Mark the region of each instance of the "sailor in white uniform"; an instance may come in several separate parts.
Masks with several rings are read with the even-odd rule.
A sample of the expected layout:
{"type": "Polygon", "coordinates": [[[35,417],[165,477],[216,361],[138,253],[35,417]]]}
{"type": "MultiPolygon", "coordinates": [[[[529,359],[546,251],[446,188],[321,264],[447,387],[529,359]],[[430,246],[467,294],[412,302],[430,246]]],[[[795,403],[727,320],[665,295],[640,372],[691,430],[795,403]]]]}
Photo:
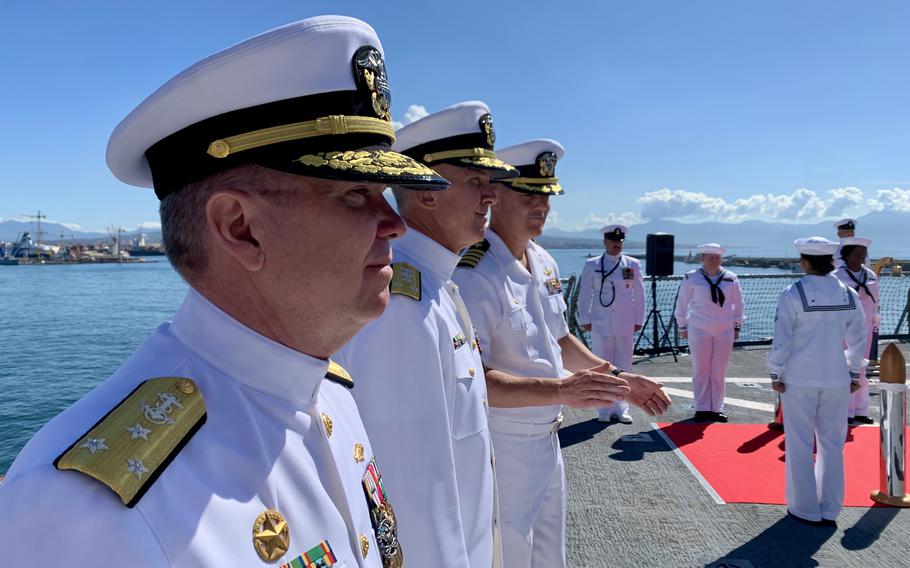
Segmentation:
{"type": "Polygon", "coordinates": [[[43,427],[17,457],[0,489],[0,564],[8,567],[58,562],[73,566],[294,566],[401,567],[403,562],[392,504],[351,393],[355,381],[342,367],[328,359],[368,321],[380,316],[388,300],[390,241],[404,232],[404,223],[382,196],[388,184],[440,190],[449,184],[427,167],[391,150],[390,96],[380,42],[370,26],[353,18],[330,16],[299,21],[270,31],[215,54],[177,75],[138,106],[114,131],[108,145],[108,164],[116,177],[127,184],[153,188],[161,201],[162,233],[170,262],[192,288],[172,321],[159,327],[115,374],[43,427]]]}
{"type": "Polygon", "coordinates": [[[675,315],[682,336],[688,340],[693,365],[693,385],[695,397],[695,419],[728,422],[724,411],[725,378],[734,341],[738,338],[744,318],[744,303],[738,277],[721,266],[724,248],[716,243],[706,243],[696,247],[704,266],[687,272],[678,290],[675,315]]]}
{"type": "MultiPolygon", "coordinates": [[[[857,224],[857,220],[853,218],[844,218],[835,222],[834,226],[836,230],[838,239],[850,238],[855,237],[855,231],[857,224]]],[[[841,254],[840,244],[834,255],[834,261],[835,269],[839,268],[843,265],[844,261],[841,254]]]]}
{"type": "MultiPolygon", "coordinates": [[[[846,237],[841,239],[839,252],[843,264],[834,271],[835,276],[845,284],[855,290],[859,297],[862,305],[866,323],[867,345],[864,354],[868,358],[877,333],[880,320],[879,310],[880,286],[879,280],[875,272],[863,264],[867,256],[868,247],[871,243],[870,239],[855,237],[846,237]]],[[[869,388],[866,375],[867,367],[863,366],[860,376],[860,388],[852,394],[848,411],[848,417],[852,423],[871,424],[875,421],[870,416],[870,408],[869,388]]]]}
{"type": "Polygon", "coordinates": [[[555,175],[556,162],[563,154],[563,147],[553,140],[536,140],[498,151],[499,158],[517,167],[521,175],[496,185],[498,200],[491,208],[491,221],[484,240],[470,247],[463,255],[454,276],[478,332],[491,404],[490,423],[496,455],[496,474],[499,490],[504,566],[508,568],[557,568],[565,566],[565,478],[557,431],[562,420],[562,403],[578,407],[598,407],[625,397],[651,414],[660,414],[670,403],[657,382],[629,373],[595,356],[568,330],[558,268],[552,257],[530,239],[541,234],[549,209],[549,196],[564,193],[555,175]]]}
{"type": "Polygon", "coordinates": [[[794,241],[806,276],[784,290],[778,300],[772,347],[766,361],[774,390],[782,393],[786,439],[786,494],[789,514],[805,522],[833,524],[843,505],[844,491],[844,467],[843,450],[847,433],[847,413],[851,389],[859,388],[860,369],[865,365],[866,324],[860,299],[855,291],[833,276],[833,255],[839,245],[820,237],[811,237],[794,241]],[[813,447],[817,447],[817,458],[813,456],[813,447]]]}
{"type": "MultiPolygon", "coordinates": [[[[624,369],[631,368],[633,355],[635,335],[642,327],[644,316],[644,288],[640,262],[631,256],[622,254],[624,240],[628,232],[628,227],[620,224],[610,224],[601,229],[605,250],[603,254],[588,260],[585,264],[580,278],[578,300],[578,323],[591,333],[591,349],[594,354],[624,369]]],[[[632,420],[627,401],[619,401],[598,410],[599,421],[609,421],[615,419],[622,423],[631,424],[632,420]]]]}
{"type": "Polygon", "coordinates": [[[488,568],[501,565],[501,549],[495,519],[493,456],[487,417],[488,399],[482,363],[474,328],[457,286],[451,281],[461,250],[483,238],[486,213],[496,197],[490,179],[517,175],[517,170],[497,159],[493,149],[493,126],[489,108],[480,101],[469,101],[448,107],[401,128],[396,133],[395,149],[429,166],[453,183],[449,189],[441,192],[394,190],[399,210],[408,225],[407,233],[393,244],[393,276],[389,306],[380,318],[368,325],[334,358],[359,379],[354,395],[375,450],[382,458],[386,492],[395,505],[401,545],[409,564],[416,566],[488,568]]]}

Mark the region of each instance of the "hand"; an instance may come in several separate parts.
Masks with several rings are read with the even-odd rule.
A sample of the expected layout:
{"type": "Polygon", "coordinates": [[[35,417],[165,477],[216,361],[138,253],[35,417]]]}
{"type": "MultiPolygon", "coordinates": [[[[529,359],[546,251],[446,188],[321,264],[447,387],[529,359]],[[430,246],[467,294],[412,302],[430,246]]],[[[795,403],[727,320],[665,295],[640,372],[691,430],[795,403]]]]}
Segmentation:
{"type": "Polygon", "coordinates": [[[861,388],[861,384],[858,382],[851,381],[850,390],[851,394],[857,391],[861,388]]]}
{"type": "Polygon", "coordinates": [[[582,324],[581,327],[585,330],[589,332],[592,330],[592,326],[589,322],[589,324],[582,324]]]}
{"type": "Polygon", "coordinates": [[[568,377],[559,381],[558,394],[559,402],[575,408],[590,408],[608,405],[620,400],[625,400],[630,391],[627,380],[608,374],[611,364],[606,362],[596,367],[579,371],[568,377]]]}
{"type": "Polygon", "coordinates": [[[740,328],[734,328],[734,340],[737,340],[740,336],[740,328]]]}
{"type": "Polygon", "coordinates": [[[689,337],[688,332],[687,330],[682,330],[680,333],[682,338],[688,340],[689,337]]]}
{"type": "Polygon", "coordinates": [[[772,381],[771,386],[772,389],[776,392],[781,393],[785,392],[785,386],[783,382],[779,381],[772,381]]]}
{"type": "Polygon", "coordinates": [[[672,403],[669,397],[662,389],[663,384],[642,375],[624,372],[620,376],[627,381],[631,390],[627,398],[628,401],[644,410],[649,416],[662,415],[664,412],[672,403]]]}
{"type": "Polygon", "coordinates": [[[638,324],[635,324],[634,327],[634,332],[638,332],[642,329],[642,325],[638,324]]]}

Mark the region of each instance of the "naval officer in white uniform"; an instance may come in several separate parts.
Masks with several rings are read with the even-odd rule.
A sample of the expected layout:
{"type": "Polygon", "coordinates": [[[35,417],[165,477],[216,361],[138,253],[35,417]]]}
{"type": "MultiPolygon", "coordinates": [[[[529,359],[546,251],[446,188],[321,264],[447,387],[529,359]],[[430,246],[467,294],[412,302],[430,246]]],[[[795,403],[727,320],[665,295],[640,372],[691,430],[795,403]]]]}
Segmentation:
{"type": "Polygon", "coordinates": [[[486,215],[495,195],[490,179],[517,175],[517,170],[497,159],[493,150],[494,132],[490,109],[480,101],[458,103],[397,130],[395,149],[429,166],[453,183],[446,192],[394,190],[399,211],[408,225],[407,233],[393,244],[393,276],[389,306],[379,319],[367,325],[335,358],[359,379],[354,395],[375,450],[382,457],[386,491],[395,505],[401,545],[409,564],[416,566],[488,568],[501,565],[501,549],[495,519],[493,456],[487,417],[487,390],[474,327],[452,278],[461,250],[483,238],[486,215]]]}
{"type": "Polygon", "coordinates": [[[678,290],[675,315],[682,336],[688,340],[693,365],[693,388],[695,396],[695,419],[699,421],[708,420],[723,422],[728,420],[724,412],[725,378],[734,341],[738,338],[744,318],[744,304],[740,284],[736,275],[721,266],[725,249],[717,243],[707,243],[698,246],[697,250],[702,260],[702,267],[687,272],[678,290]]]}
{"type": "Polygon", "coordinates": [[[114,375],[51,421],[21,451],[0,488],[0,523],[11,530],[0,531],[0,565],[14,566],[59,562],[72,566],[296,566],[401,567],[403,562],[392,504],[383,491],[384,480],[349,390],[355,385],[345,369],[327,359],[368,322],[381,314],[388,300],[390,241],[405,232],[404,224],[382,196],[389,184],[431,189],[449,185],[432,170],[391,150],[390,94],[380,42],[370,26],[353,18],[330,16],[300,21],[265,33],[202,60],[168,81],[123,120],[110,137],[107,158],[113,174],[124,183],[153,188],[161,201],[162,233],[170,262],[192,288],[171,322],[158,328],[114,375]]]}
{"type": "MultiPolygon", "coordinates": [[[[840,238],[839,254],[843,263],[834,272],[835,276],[845,284],[855,290],[861,301],[866,322],[867,344],[864,352],[866,357],[870,356],[873,341],[877,335],[880,320],[879,309],[880,287],[879,279],[873,270],[864,265],[871,239],[856,237],[840,238]]],[[[866,376],[867,366],[863,366],[860,375],[860,387],[852,394],[848,410],[848,417],[851,422],[863,424],[871,424],[875,421],[870,416],[870,404],[868,380],[866,376]]]]}
{"type": "Polygon", "coordinates": [[[851,391],[859,387],[860,370],[865,365],[866,325],[861,302],[856,292],[833,276],[833,255],[839,245],[820,237],[811,237],[794,241],[806,276],[782,292],[778,300],[772,347],[766,362],[774,390],[782,393],[786,439],[786,495],[789,514],[805,522],[833,524],[843,505],[844,491],[844,467],[843,450],[847,433],[847,413],[851,391]],[[817,448],[817,457],[813,458],[813,447],[817,448]]]}
{"type": "MultiPolygon", "coordinates": [[[[611,224],[601,228],[605,252],[588,260],[585,264],[580,278],[578,300],[578,323],[591,333],[591,349],[594,354],[624,369],[631,368],[633,356],[635,333],[641,330],[644,318],[644,288],[640,262],[631,256],[622,254],[624,240],[628,232],[628,227],[620,224],[611,224]]],[[[619,401],[598,410],[599,421],[609,421],[614,418],[622,423],[631,424],[632,420],[627,401],[619,401]]]]}
{"type": "Polygon", "coordinates": [[[454,276],[478,332],[491,404],[490,423],[496,455],[496,475],[499,491],[504,565],[508,568],[558,568],[565,565],[565,478],[557,431],[562,420],[562,403],[578,407],[599,407],[624,397],[653,414],[662,413],[670,403],[657,382],[625,371],[595,356],[568,331],[558,268],[552,257],[530,239],[541,234],[549,209],[549,196],[564,193],[555,174],[556,162],[564,153],[557,141],[533,140],[498,152],[499,158],[517,167],[521,175],[496,185],[498,201],[491,207],[491,221],[484,240],[472,246],[462,257],[454,276]]]}

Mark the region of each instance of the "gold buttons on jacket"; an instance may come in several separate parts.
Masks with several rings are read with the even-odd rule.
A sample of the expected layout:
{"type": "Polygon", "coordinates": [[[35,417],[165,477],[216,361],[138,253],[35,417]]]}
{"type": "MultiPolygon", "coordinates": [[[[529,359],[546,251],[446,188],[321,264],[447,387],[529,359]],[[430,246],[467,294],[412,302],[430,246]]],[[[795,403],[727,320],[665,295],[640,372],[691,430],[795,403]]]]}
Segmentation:
{"type": "Polygon", "coordinates": [[[353,453],[355,462],[359,463],[364,461],[364,448],[362,444],[358,442],[354,446],[354,451],[353,453]]]}
{"type": "Polygon", "coordinates": [[[324,427],[328,437],[332,437],[333,427],[333,423],[330,417],[326,413],[321,413],[321,416],[324,427]]]}
{"type": "Polygon", "coordinates": [[[472,367],[468,369],[468,372],[471,377],[474,377],[476,373],[476,369],[472,367]]]}
{"type": "Polygon", "coordinates": [[[369,540],[367,536],[363,534],[360,534],[359,539],[360,541],[362,557],[366,559],[370,546],[369,540]]]}

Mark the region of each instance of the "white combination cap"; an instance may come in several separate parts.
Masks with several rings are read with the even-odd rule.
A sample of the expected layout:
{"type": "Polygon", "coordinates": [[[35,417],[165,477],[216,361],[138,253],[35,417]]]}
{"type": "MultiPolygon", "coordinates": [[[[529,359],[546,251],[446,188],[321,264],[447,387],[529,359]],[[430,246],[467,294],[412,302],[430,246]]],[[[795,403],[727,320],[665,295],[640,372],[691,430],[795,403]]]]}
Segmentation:
{"type": "Polygon", "coordinates": [[[499,155],[501,159],[516,167],[519,172],[519,176],[506,181],[506,185],[518,192],[552,195],[562,195],[564,191],[556,176],[555,170],[557,161],[563,157],[565,153],[563,146],[557,141],[550,139],[536,139],[500,150],[499,155]]]}
{"type": "Polygon", "coordinates": [[[817,256],[834,255],[840,245],[823,237],[817,236],[801,238],[794,241],[795,248],[800,254],[810,256],[817,256]]]}
{"type": "Polygon", "coordinates": [[[840,246],[862,246],[868,248],[872,243],[871,239],[866,238],[854,237],[845,237],[840,239],[840,246]]]}
{"type": "Polygon", "coordinates": [[[705,243],[697,246],[696,250],[698,254],[713,254],[724,255],[726,251],[724,247],[717,243],[705,243]]]}
{"type": "Polygon", "coordinates": [[[613,224],[609,225],[606,225],[599,230],[603,234],[605,238],[609,238],[612,240],[624,240],[629,230],[627,226],[620,224],[613,224]]]}
{"type": "Polygon", "coordinates": [[[480,101],[465,101],[451,106],[424,117],[397,130],[394,149],[424,164],[431,166],[442,163],[493,171],[496,179],[518,175],[518,171],[500,158],[493,152],[496,137],[491,112],[487,105],[480,101]]]}
{"type": "Polygon", "coordinates": [[[391,122],[391,95],[381,45],[375,32],[367,23],[345,16],[318,16],[276,28],[214,54],[176,75],[136,107],[113,131],[107,146],[107,164],[115,176],[126,184],[153,188],[161,199],[189,183],[249,162],[281,171],[320,178],[381,183],[426,189],[444,189],[448,183],[424,165],[391,150],[394,134],[391,122]]]}
{"type": "Polygon", "coordinates": [[[851,230],[855,229],[857,223],[856,219],[850,218],[845,218],[839,220],[834,223],[834,226],[836,229],[851,230]]]}

